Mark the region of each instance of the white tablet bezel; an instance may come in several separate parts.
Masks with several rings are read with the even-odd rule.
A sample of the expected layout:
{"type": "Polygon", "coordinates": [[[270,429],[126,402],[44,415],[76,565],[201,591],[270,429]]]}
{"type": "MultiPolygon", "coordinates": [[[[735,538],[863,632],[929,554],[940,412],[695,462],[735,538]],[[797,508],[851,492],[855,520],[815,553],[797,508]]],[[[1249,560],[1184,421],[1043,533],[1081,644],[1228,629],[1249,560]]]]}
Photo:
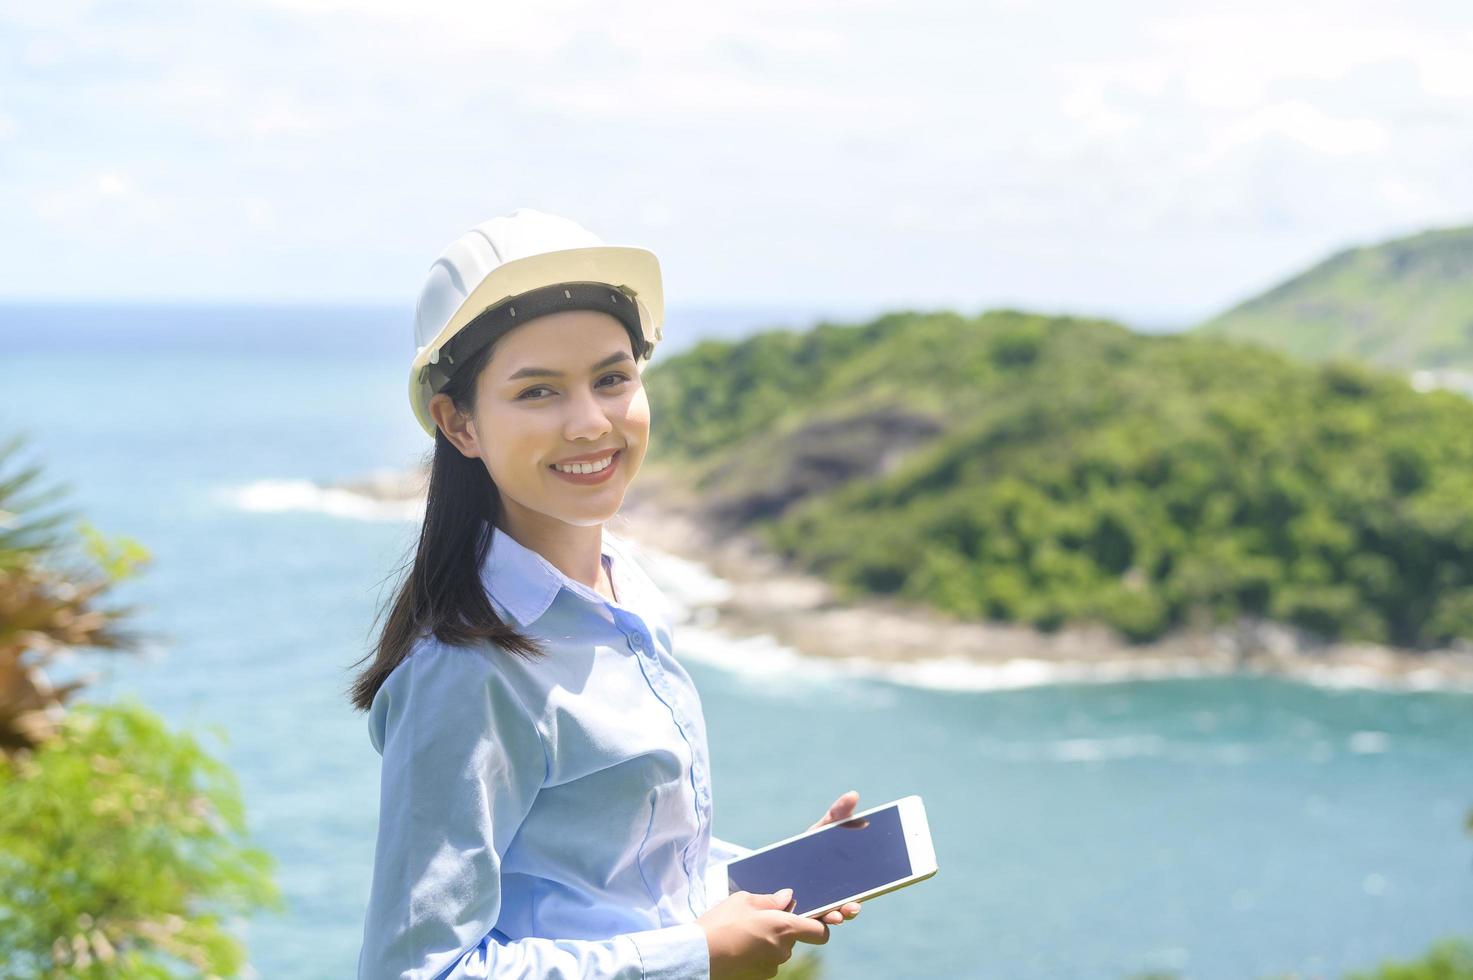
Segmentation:
{"type": "Polygon", "coordinates": [[[898,808],[912,874],[800,914],[810,917],[819,917],[850,902],[862,901],[879,896],[933,876],[937,871],[935,852],[923,803],[917,794],[858,811],[844,820],[785,838],[713,867],[708,875],[707,888],[709,904],[714,905],[729,896],[729,880],[726,872],[727,864],[786,845],[798,839],[843,828],[842,824],[891,807],[898,808]]]}

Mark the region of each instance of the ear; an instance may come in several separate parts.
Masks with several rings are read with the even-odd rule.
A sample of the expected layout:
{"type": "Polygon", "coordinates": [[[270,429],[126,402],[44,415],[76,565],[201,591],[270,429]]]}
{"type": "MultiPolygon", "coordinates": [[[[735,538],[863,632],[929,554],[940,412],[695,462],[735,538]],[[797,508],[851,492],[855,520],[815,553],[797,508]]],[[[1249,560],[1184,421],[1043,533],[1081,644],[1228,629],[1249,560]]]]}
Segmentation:
{"type": "Polygon", "coordinates": [[[480,458],[479,441],[475,431],[474,422],[470,416],[459,411],[449,396],[438,392],[431,399],[427,407],[438,427],[448,440],[467,458],[480,458]]]}

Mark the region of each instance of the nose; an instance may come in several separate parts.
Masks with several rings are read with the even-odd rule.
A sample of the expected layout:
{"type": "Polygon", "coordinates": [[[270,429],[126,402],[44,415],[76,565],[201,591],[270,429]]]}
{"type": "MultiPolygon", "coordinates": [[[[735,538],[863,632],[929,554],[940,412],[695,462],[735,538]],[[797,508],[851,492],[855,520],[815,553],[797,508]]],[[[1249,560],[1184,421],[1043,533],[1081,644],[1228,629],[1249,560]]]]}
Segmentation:
{"type": "Polygon", "coordinates": [[[571,398],[565,403],[569,405],[569,415],[565,423],[565,437],[570,443],[580,440],[595,441],[612,431],[613,426],[595,391],[583,390],[575,397],[571,398]]]}

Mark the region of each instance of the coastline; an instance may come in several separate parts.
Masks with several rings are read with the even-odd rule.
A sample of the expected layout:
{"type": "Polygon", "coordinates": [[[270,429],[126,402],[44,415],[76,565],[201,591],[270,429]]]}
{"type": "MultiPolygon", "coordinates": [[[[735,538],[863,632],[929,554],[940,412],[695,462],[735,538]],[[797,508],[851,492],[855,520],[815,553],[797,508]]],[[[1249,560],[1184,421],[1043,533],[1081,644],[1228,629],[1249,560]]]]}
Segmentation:
{"type": "MultiPolygon", "coordinates": [[[[652,556],[688,563],[683,581],[711,580],[710,587],[692,589],[682,599],[688,624],[775,652],[789,651],[779,664],[796,658],[846,673],[885,677],[922,686],[999,689],[1043,684],[1243,675],[1275,676],[1326,687],[1359,687],[1403,691],[1473,691],[1473,648],[1419,651],[1361,642],[1326,642],[1292,626],[1254,619],[1212,628],[1179,629],[1149,643],[1131,644],[1104,625],[1070,625],[1051,632],[1020,624],[957,620],[921,604],[878,596],[843,602],[824,580],[789,566],[750,533],[726,532],[718,540],[700,518],[699,503],[659,468],[646,465],[608,528],[652,556]]],[[[384,474],[320,488],[324,494],[349,494],[408,513],[423,502],[424,473],[384,474]]]]}
{"type": "Polygon", "coordinates": [[[676,493],[673,483],[656,472],[644,472],[609,527],[640,547],[691,562],[726,585],[691,610],[693,622],[738,639],[768,637],[805,658],[841,665],[851,672],[899,675],[912,681],[930,675],[973,675],[981,686],[1002,688],[1047,683],[1222,676],[1241,674],[1277,676],[1328,687],[1473,691],[1473,650],[1414,651],[1369,643],[1328,643],[1295,628],[1263,620],[1207,629],[1180,629],[1150,643],[1131,644],[1103,625],[1072,625],[1050,632],[1019,624],[957,620],[922,605],[879,596],[844,603],[822,579],[789,567],[750,533],[726,533],[718,541],[700,520],[695,502],[676,493]]]}

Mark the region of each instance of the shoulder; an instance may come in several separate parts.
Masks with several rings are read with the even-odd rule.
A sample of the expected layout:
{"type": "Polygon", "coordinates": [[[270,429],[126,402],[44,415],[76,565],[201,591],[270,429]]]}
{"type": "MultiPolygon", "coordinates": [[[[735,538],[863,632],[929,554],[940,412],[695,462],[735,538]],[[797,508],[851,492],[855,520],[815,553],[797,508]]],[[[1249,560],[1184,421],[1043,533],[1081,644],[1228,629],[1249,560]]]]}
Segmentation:
{"type": "Polygon", "coordinates": [[[430,634],[422,634],[413,641],[404,659],[390,675],[390,680],[401,673],[406,677],[451,676],[464,680],[475,680],[491,683],[505,680],[497,662],[499,657],[510,656],[490,641],[467,645],[449,644],[430,634]]]}
{"type": "Polygon", "coordinates": [[[537,729],[536,715],[528,710],[527,697],[520,679],[524,675],[514,665],[520,658],[489,641],[466,645],[449,644],[424,633],[413,642],[407,655],[390,673],[375,695],[369,714],[370,732],[377,748],[400,720],[413,716],[417,727],[422,727],[425,719],[474,724],[476,718],[495,725],[537,729]]]}

